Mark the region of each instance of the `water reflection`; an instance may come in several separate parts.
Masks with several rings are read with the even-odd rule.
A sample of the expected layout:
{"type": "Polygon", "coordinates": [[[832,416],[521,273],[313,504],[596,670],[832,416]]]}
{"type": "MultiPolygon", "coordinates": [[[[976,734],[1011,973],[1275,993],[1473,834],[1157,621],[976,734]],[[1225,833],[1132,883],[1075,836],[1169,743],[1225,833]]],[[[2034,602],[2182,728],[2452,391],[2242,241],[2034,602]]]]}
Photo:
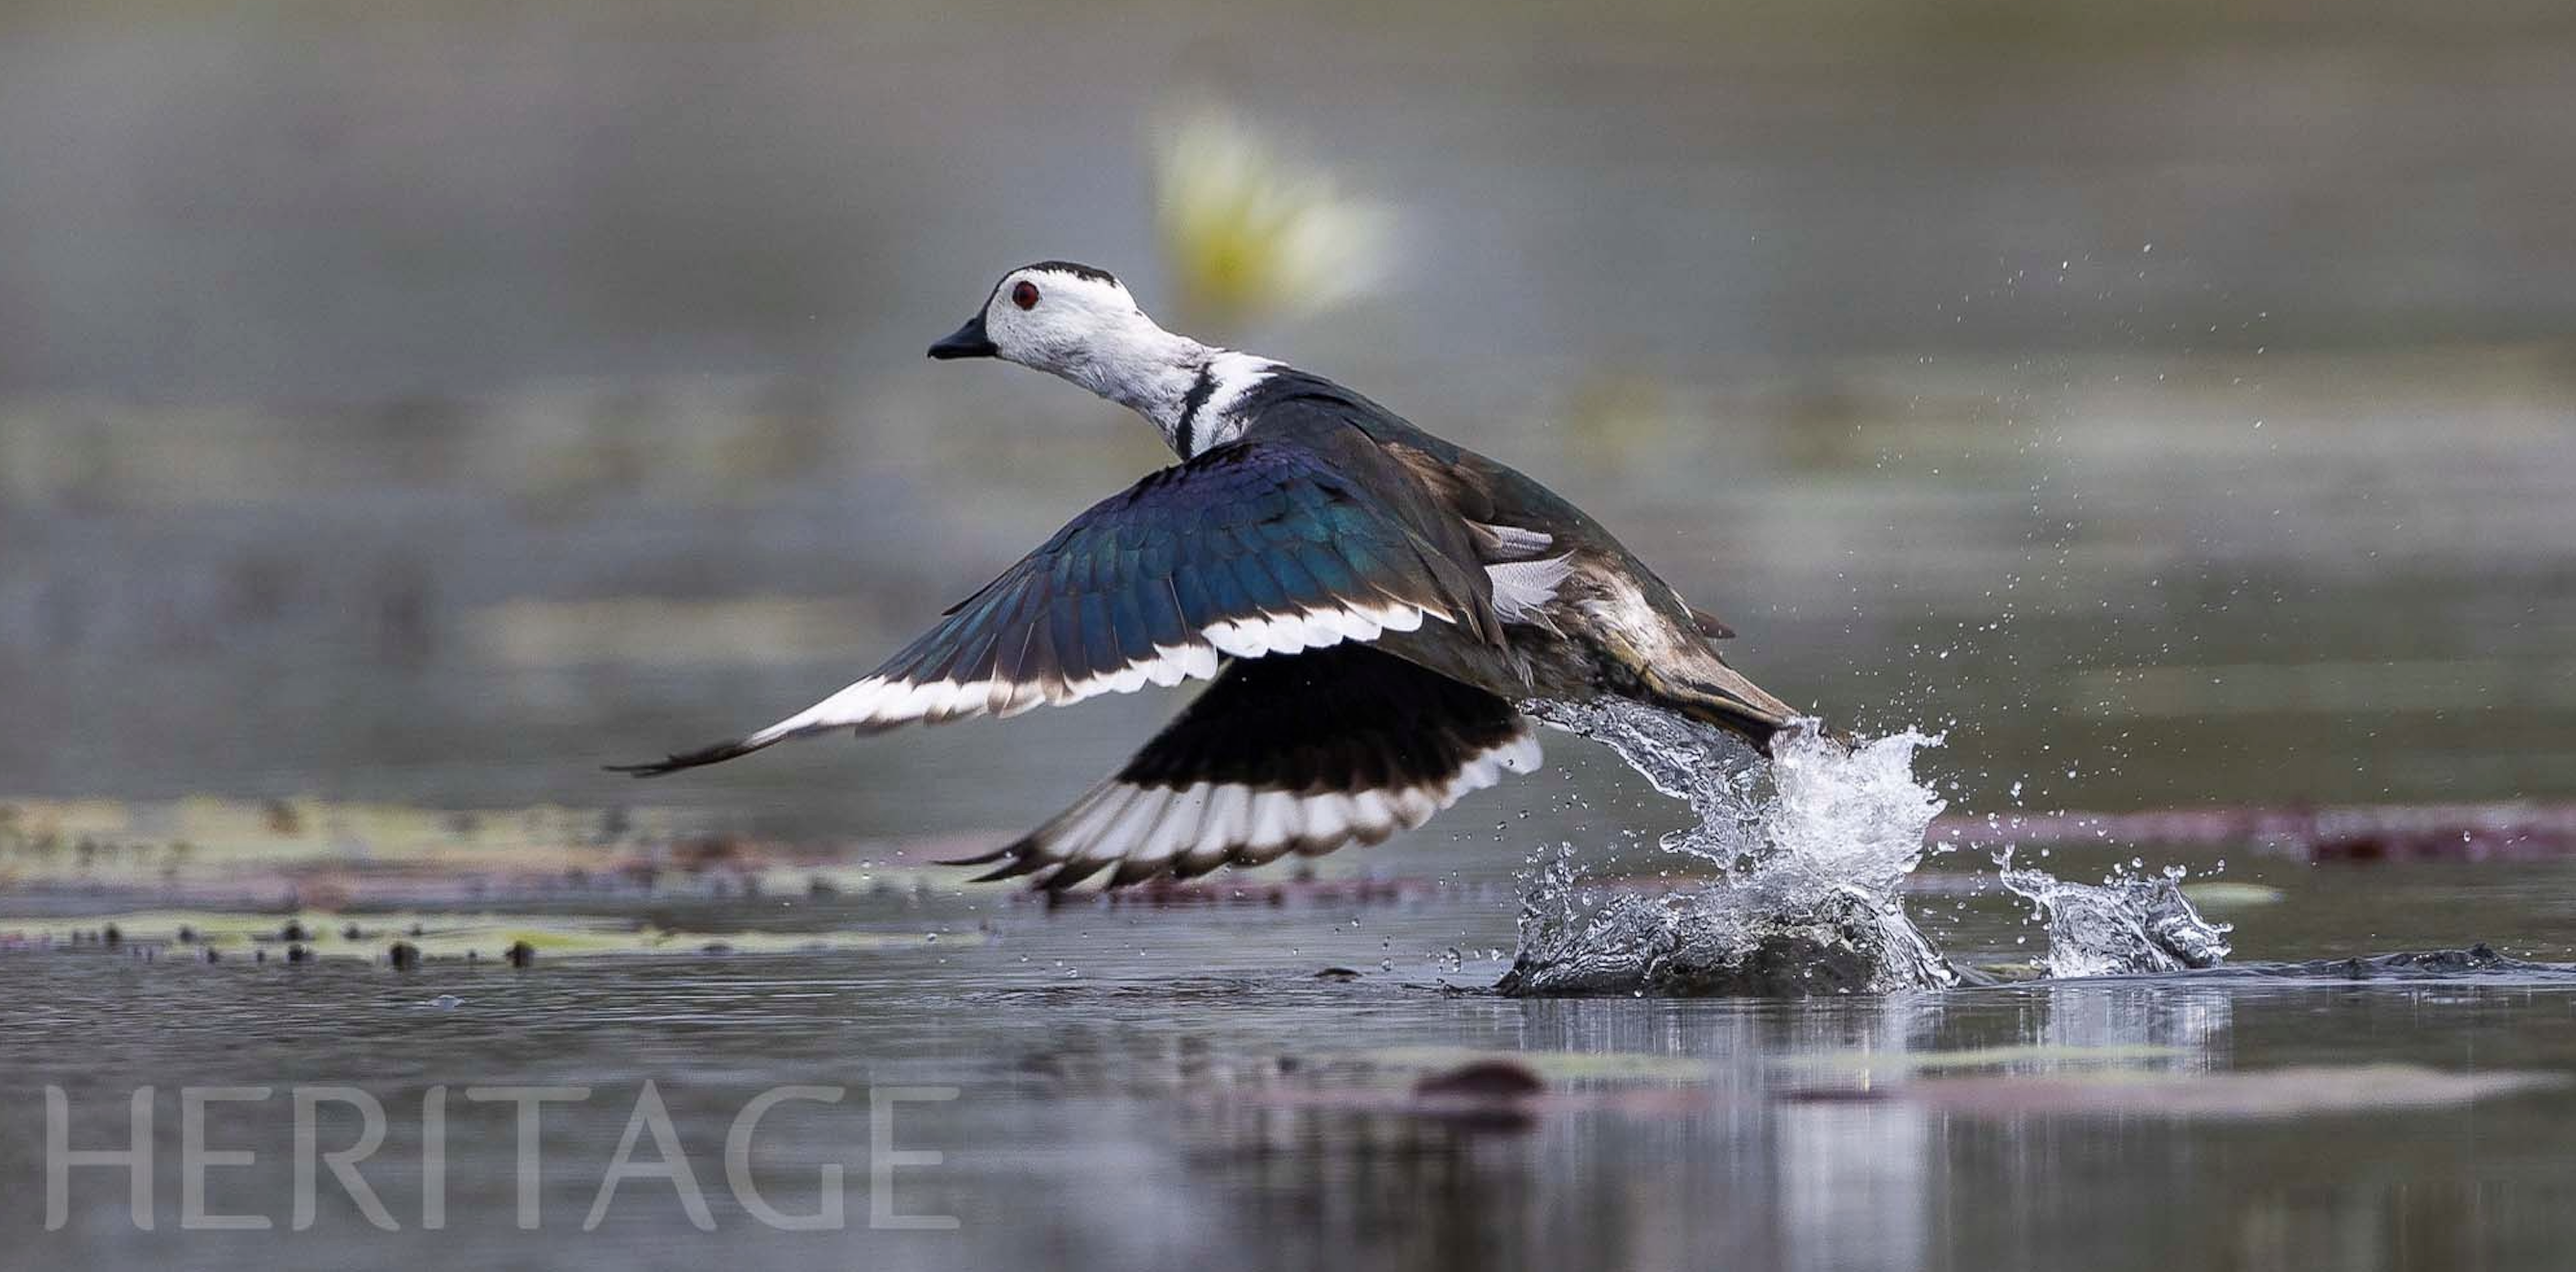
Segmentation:
{"type": "Polygon", "coordinates": [[[1736,1256],[1798,1268],[1922,1268],[1951,1217],[1980,1204],[1961,1187],[1999,1147],[2023,1183],[2046,1190],[2052,1163],[2075,1142],[2100,1143],[2107,1127],[2045,1115],[1959,1119],[1891,1099],[1773,1099],[1783,1089],[1807,1089],[1820,1061],[1859,1095],[1918,1076],[1917,1058],[1944,1068],[2035,1074],[2120,1068],[2203,1074],[2227,1063],[2229,998],[2153,985],[2039,985],[1978,995],[1913,995],[1785,1005],[1592,1001],[1519,1003],[1501,1019],[1511,1050],[1529,1054],[1665,1056],[1683,1062],[1657,1071],[1673,1089],[1670,1101],[1557,1106],[1514,1121],[1470,1123],[1402,1104],[1411,1071],[1389,1052],[1392,1078],[1357,1056],[1300,1049],[1218,1063],[1226,1048],[1200,1035],[1074,1027],[1032,1064],[1060,1099],[1099,1089],[1175,1102],[1182,1118],[1172,1134],[1179,1169],[1200,1189],[1220,1180],[1235,1203],[1225,1213],[1255,1232],[1297,1232],[1317,1250],[1354,1249],[1409,1265],[1487,1266],[1506,1249],[1643,1267],[1717,1241],[1736,1256]]]}
{"type": "MultiPolygon", "coordinates": [[[[986,990],[1012,951],[1083,943],[1062,919],[1039,918],[984,950],[829,955],[830,976],[803,957],[486,969],[406,977],[350,964],[175,966],[86,954],[1,954],[23,992],[0,1000],[0,1178],[40,1168],[42,1084],[68,1088],[77,1144],[116,1142],[131,1083],[212,1082],[350,1082],[397,1110],[417,1110],[430,1084],[579,1083],[600,1094],[548,1124],[547,1233],[572,1241],[642,1080],[653,1079],[709,1179],[727,1122],[753,1094],[777,1084],[953,1084],[960,1098],[902,1109],[900,1146],[945,1152],[945,1165],[906,1169],[900,1209],[961,1216],[955,1234],[854,1228],[806,1245],[769,1232],[719,1196],[711,1236],[631,1182],[598,1240],[631,1254],[681,1233],[699,1250],[760,1249],[786,1267],[870,1259],[994,1264],[1076,1256],[1148,1266],[1337,1259],[1356,1266],[1665,1265],[1718,1251],[1766,1266],[1896,1269],[2038,1261],[2107,1244],[2192,1266],[2296,1267],[2314,1250],[2357,1251],[2398,1233],[2411,1249],[2467,1256],[2534,1239],[2576,1239],[2564,1214],[2531,1203],[2536,1190],[2563,1185],[2576,1102],[2563,1088],[2488,1094],[2467,1105],[2350,1104],[2370,1116],[2265,1111],[2241,1101],[2184,1117],[2084,1101],[2148,1081],[2223,1082],[2299,1065],[2331,1084],[2357,1059],[2466,1074],[2460,1046],[2493,1040],[2494,1068],[2575,1069],[2564,985],[2482,986],[2472,980],[2336,988],[2243,978],[2066,983],[1799,1002],[1513,1001],[1402,982],[1319,983],[1293,965],[1166,986],[1147,976],[986,990]],[[1500,1055],[1540,1076],[1537,1095],[1467,1115],[1416,1095],[1424,1076],[1500,1055]],[[2432,1222],[2434,1199],[2474,1196],[2482,1209],[2432,1222]],[[434,988],[461,1000],[438,1012],[417,1005],[434,988]],[[1975,1100],[1915,1098],[1969,1083],[1975,1100]]],[[[802,1208],[821,1163],[846,1164],[853,1215],[867,1214],[868,1115],[852,1104],[780,1105],[762,1125],[762,1181],[802,1208]]],[[[505,1109],[458,1111],[448,1203],[458,1249],[496,1249],[510,1240],[512,1132],[505,1109]]],[[[42,1248],[129,1260],[176,1248],[123,1227],[120,1192],[42,1248]]],[[[417,1212],[417,1115],[402,1115],[376,1179],[397,1215],[417,1212]]],[[[344,1206],[301,1239],[317,1250],[389,1249],[344,1206]]],[[[285,1158],[284,1119],[219,1119],[218,1140],[285,1158]]],[[[276,1177],[249,1171],[227,1181],[221,1204],[263,1207],[276,1177]]],[[[1456,917],[1427,911],[1408,920],[1435,931],[1456,917]]],[[[177,1117],[155,1127],[176,1161],[177,1117]]]]}
{"type": "Polygon", "coordinates": [[[2223,994],[2141,986],[2102,987],[2051,985],[2038,989],[2048,1007],[2032,1041],[2054,1047],[2105,1049],[2126,1047],[2166,1049],[2170,1055],[2146,1062],[2156,1068],[2189,1074],[2227,1067],[2226,1048],[2233,1002],[2223,994]]]}

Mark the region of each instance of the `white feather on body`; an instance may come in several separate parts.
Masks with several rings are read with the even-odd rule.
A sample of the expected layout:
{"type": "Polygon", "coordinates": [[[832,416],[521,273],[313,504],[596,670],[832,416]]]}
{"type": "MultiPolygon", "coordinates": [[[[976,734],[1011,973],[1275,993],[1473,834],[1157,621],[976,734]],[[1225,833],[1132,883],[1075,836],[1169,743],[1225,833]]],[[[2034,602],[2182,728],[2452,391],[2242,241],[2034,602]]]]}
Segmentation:
{"type": "Polygon", "coordinates": [[[1555,601],[1561,586],[1572,571],[1573,554],[1569,552],[1558,557],[1489,565],[1485,567],[1491,581],[1494,609],[1507,622],[1520,622],[1552,627],[1543,613],[1544,608],[1555,601]]]}

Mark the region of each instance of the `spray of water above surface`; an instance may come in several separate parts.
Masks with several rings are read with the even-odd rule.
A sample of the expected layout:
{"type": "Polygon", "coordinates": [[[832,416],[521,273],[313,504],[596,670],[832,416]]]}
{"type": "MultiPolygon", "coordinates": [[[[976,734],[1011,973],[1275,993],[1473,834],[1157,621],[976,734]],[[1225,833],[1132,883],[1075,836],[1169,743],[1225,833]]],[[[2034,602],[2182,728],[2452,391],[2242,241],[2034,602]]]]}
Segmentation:
{"type": "Polygon", "coordinates": [[[2153,875],[2123,872],[2095,886],[2064,881],[2038,870],[2014,866],[2009,849],[1997,855],[2001,882],[2009,891],[2031,903],[2047,931],[2048,946],[2038,965],[2048,976],[2066,978],[2141,972],[2169,972],[2218,966],[2231,951],[2225,937],[2230,925],[2212,923],[2203,918],[2179,890],[2183,874],[2178,866],[2153,875]]]}
{"type": "MultiPolygon", "coordinates": [[[[1518,994],[1650,993],[1786,995],[1951,986],[1979,977],[1954,965],[1909,917],[1898,890],[1926,853],[1925,833],[1945,802],[1912,772],[1915,754],[1941,740],[1913,730],[1847,745],[1806,721],[1779,739],[1767,764],[1731,735],[1624,699],[1585,703],[1529,702],[1522,709],[1548,725],[1607,744],[1659,791],[1689,803],[1693,824],[1663,837],[1662,848],[1713,865],[1717,878],[1676,892],[1587,894],[1575,876],[1570,845],[1544,858],[1525,884],[1515,961],[1499,988],[1518,994]]],[[[2169,876],[2072,885],[2007,863],[2003,885],[2032,902],[2050,933],[2044,972],[2063,976],[2210,966],[2226,955],[2222,931],[2201,920],[2169,876]]]]}

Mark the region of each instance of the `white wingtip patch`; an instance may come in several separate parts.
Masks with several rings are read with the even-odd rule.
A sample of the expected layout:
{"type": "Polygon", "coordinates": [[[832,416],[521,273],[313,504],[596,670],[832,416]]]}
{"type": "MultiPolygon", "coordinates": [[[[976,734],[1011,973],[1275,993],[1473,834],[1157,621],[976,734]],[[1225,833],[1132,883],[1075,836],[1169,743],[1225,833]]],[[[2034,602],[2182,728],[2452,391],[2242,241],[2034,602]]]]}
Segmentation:
{"type": "Polygon", "coordinates": [[[1392,603],[1380,605],[1354,604],[1339,607],[1306,609],[1284,614],[1268,614],[1211,624],[1201,632],[1212,647],[1228,655],[1249,658],[1296,653],[1349,641],[1364,642],[1375,640],[1386,631],[1410,632],[1420,627],[1426,614],[1446,620],[1447,616],[1408,604],[1392,603]]]}
{"type": "Polygon", "coordinates": [[[1133,786],[1114,780],[1102,783],[1028,837],[1029,850],[1042,860],[1082,873],[1124,863],[1119,878],[1143,878],[1177,868],[1194,874],[1227,863],[1255,865],[1289,854],[1324,855],[1355,840],[1374,844],[1400,831],[1418,827],[1471,792],[1495,785],[1507,773],[1527,773],[1541,766],[1538,737],[1525,719],[1517,735],[1474,755],[1444,781],[1393,790],[1301,793],[1204,782],[1178,788],[1133,786]]]}
{"type": "Polygon", "coordinates": [[[1064,705],[1107,693],[1133,693],[1150,684],[1169,688],[1191,679],[1214,679],[1225,656],[1250,658],[1301,652],[1349,641],[1371,642],[1387,631],[1417,631],[1426,615],[1448,621],[1446,614],[1392,601],[1307,610],[1212,623],[1188,644],[1156,647],[1152,657],[1113,670],[1074,680],[905,681],[874,674],[849,685],[806,710],[747,736],[743,745],[758,747],[797,736],[839,728],[878,730],[912,722],[935,723],[988,714],[1006,719],[1043,705],[1064,705]]]}

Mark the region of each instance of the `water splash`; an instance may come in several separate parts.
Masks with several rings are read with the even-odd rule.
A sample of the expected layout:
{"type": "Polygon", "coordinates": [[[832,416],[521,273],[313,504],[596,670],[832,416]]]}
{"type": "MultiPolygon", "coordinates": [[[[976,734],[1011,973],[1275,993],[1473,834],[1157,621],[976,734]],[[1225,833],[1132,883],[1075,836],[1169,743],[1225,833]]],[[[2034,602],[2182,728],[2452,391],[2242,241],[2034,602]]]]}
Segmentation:
{"type": "Polygon", "coordinates": [[[1687,802],[1696,818],[1694,825],[1665,835],[1660,842],[1664,850],[1704,858],[1730,875],[1749,866],[1760,843],[1759,760],[1746,746],[1721,732],[1670,713],[1616,698],[1582,703],[1533,700],[1520,704],[1520,710],[1546,725],[1606,744],[1662,794],[1687,802]]]}
{"type": "MultiPolygon", "coordinates": [[[[1942,739],[1911,730],[1847,746],[1805,720],[1776,742],[1769,765],[1729,734],[1638,703],[1604,700],[1580,704],[1534,701],[1521,708],[1545,724],[1607,744],[1659,791],[1689,803],[1694,824],[1662,837],[1661,847],[1715,864],[1722,878],[1707,886],[1659,895],[1624,892],[1588,899],[1574,876],[1571,844],[1541,857],[1525,882],[1516,957],[1498,989],[1524,995],[1617,993],[1791,995],[1953,986],[1979,977],[1952,964],[1909,917],[1897,891],[1925,854],[1925,835],[1945,801],[1913,775],[1914,755],[1942,739]]],[[[2032,900],[2049,922],[2049,974],[2080,975],[2212,966],[2226,955],[2224,928],[2205,923],[2180,894],[2173,876],[2072,886],[2034,870],[2007,870],[2006,887],[2032,900]]]]}
{"type": "Polygon", "coordinates": [[[2038,870],[2013,866],[2009,849],[1997,854],[2003,886],[2034,904],[2046,926],[2050,946],[2038,965],[2050,977],[2069,978],[2140,972],[2167,972],[2218,966],[2231,951],[2226,936],[2232,925],[2205,920],[2179,890],[2185,872],[2176,866],[2153,876],[2118,873],[2098,885],[2070,883],[2038,870]]]}
{"type": "Polygon", "coordinates": [[[1695,824],[1663,837],[1662,848],[1709,861],[1725,878],[1714,886],[1665,895],[1618,894],[1587,908],[1573,879],[1569,847],[1542,864],[1524,898],[1516,959],[1500,988],[1509,993],[1799,994],[1878,991],[1959,983],[1960,975],[1911,921],[1894,891],[1924,852],[1924,834],[1943,802],[1911,775],[1913,753],[1938,740],[1910,731],[1847,748],[1810,726],[1784,737],[1768,767],[1731,735],[1638,703],[1606,700],[1579,704],[1532,702],[1522,708],[1543,723],[1606,743],[1659,790],[1691,805],[1695,824]]]}
{"type": "Polygon", "coordinates": [[[1532,996],[1638,993],[1662,996],[1800,996],[1956,985],[1963,979],[1894,901],[1849,884],[1796,892],[1767,879],[1760,883],[1733,883],[1669,895],[1613,894],[1588,912],[1566,894],[1564,907],[1526,906],[1513,966],[1496,987],[1505,994],[1532,996]]]}
{"type": "Polygon", "coordinates": [[[1889,892],[1920,863],[1926,831],[1945,806],[1937,794],[1914,779],[1911,762],[1916,751],[1942,740],[1911,729],[1846,748],[1811,721],[1796,722],[1778,744],[1769,766],[1731,734],[1658,709],[1619,698],[1584,703],[1528,702],[1521,709],[1543,723],[1606,744],[1659,791],[1690,804],[1695,824],[1662,837],[1662,848],[1708,860],[1732,877],[1780,875],[1820,884],[1851,883],[1875,892],[1889,892]]]}

